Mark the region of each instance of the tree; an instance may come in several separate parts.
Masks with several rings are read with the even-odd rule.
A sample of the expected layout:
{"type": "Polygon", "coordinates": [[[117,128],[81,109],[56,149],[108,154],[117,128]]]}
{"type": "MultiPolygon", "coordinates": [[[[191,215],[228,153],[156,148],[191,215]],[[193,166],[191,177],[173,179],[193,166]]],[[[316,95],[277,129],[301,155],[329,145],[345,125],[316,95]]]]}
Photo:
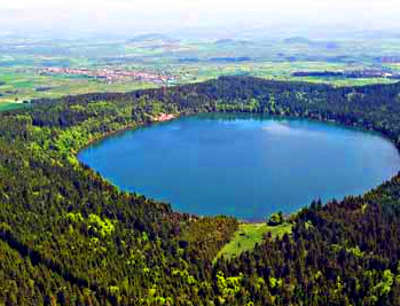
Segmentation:
{"type": "Polygon", "coordinates": [[[272,226],[276,226],[282,224],[284,220],[283,215],[281,211],[277,212],[279,213],[274,213],[270,215],[270,216],[267,220],[267,225],[272,226]]]}

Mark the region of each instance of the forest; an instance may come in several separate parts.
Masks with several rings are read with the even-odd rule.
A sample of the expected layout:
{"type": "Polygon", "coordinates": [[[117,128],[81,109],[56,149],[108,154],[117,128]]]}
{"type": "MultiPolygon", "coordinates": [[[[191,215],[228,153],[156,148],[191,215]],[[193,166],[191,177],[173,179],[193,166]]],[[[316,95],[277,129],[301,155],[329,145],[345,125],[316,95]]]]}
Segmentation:
{"type": "MultiPolygon", "coordinates": [[[[127,93],[95,93],[52,99],[35,99],[28,108],[0,113],[0,305],[400,305],[400,174],[362,196],[322,204],[318,199],[289,218],[293,224],[291,232],[280,236],[266,235],[263,242],[233,258],[216,257],[221,248],[230,240],[239,226],[239,220],[226,216],[204,217],[174,212],[168,204],[155,201],[138,194],[125,192],[110,184],[97,173],[77,160],[76,154],[87,145],[111,134],[149,124],[161,113],[182,116],[203,112],[251,112],[279,116],[300,117],[376,131],[388,138],[400,149],[400,83],[354,87],[334,87],[330,85],[299,82],[272,81],[249,77],[222,77],[207,82],[156,89],[139,90],[127,93]]],[[[281,187],[290,191],[290,185],[281,187]]]]}

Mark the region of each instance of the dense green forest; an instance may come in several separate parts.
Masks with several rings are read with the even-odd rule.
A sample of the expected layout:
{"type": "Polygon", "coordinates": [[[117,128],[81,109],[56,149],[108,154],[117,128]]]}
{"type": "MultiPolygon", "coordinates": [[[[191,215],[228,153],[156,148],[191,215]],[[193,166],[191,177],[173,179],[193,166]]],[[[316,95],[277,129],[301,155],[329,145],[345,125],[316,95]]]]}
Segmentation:
{"type": "MultiPolygon", "coordinates": [[[[138,194],[123,192],[102,179],[100,175],[77,161],[76,153],[90,143],[112,133],[151,123],[161,113],[185,115],[201,112],[255,112],[283,116],[303,117],[377,131],[389,138],[400,148],[400,84],[340,88],[308,83],[270,81],[247,77],[223,77],[216,80],[177,87],[136,91],[129,93],[105,93],[70,96],[55,100],[35,100],[28,109],[0,113],[0,305],[269,305],[400,305],[400,174],[361,197],[349,197],[340,202],[333,201],[324,205],[315,201],[292,217],[292,233],[274,237],[267,235],[262,243],[234,258],[213,260],[238,228],[238,220],[228,217],[202,217],[174,212],[168,204],[156,202],[138,194]]],[[[281,186],[289,191],[291,186],[281,186]]]]}

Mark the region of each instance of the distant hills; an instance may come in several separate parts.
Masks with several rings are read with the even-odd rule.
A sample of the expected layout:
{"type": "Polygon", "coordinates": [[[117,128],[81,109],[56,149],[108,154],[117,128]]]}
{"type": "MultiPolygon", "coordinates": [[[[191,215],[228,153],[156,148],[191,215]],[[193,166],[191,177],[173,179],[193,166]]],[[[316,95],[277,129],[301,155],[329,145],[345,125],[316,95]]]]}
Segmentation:
{"type": "Polygon", "coordinates": [[[328,49],[337,49],[341,46],[336,42],[332,41],[317,41],[311,40],[307,38],[299,36],[294,36],[296,37],[290,37],[283,40],[283,43],[288,44],[304,44],[313,47],[320,47],[328,49]]]}
{"type": "Polygon", "coordinates": [[[215,45],[222,45],[220,46],[227,45],[249,45],[254,43],[253,41],[245,40],[237,40],[226,38],[224,39],[219,39],[214,42],[215,45]]]}
{"type": "Polygon", "coordinates": [[[137,42],[152,41],[156,40],[169,41],[177,41],[177,39],[174,39],[170,37],[167,35],[160,33],[145,33],[147,34],[143,34],[137,35],[129,39],[128,42],[137,42]]]}
{"type": "Polygon", "coordinates": [[[214,42],[216,43],[214,44],[219,45],[230,44],[236,42],[232,39],[220,39],[214,42]]]}
{"type": "Polygon", "coordinates": [[[284,43],[289,44],[309,44],[310,46],[314,42],[304,37],[298,36],[294,36],[296,37],[290,37],[283,40],[284,43]]]}

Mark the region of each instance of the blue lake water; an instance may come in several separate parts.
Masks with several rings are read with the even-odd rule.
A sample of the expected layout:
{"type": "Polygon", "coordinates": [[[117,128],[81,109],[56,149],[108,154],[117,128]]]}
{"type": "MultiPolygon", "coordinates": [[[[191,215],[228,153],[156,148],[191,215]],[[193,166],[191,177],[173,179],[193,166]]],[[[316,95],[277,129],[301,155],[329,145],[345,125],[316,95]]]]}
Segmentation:
{"type": "Polygon", "coordinates": [[[400,169],[400,156],[392,143],[375,134],[328,124],[296,119],[280,119],[253,115],[202,114],[125,132],[107,138],[79,152],[78,159],[100,173],[107,179],[122,189],[135,192],[170,203],[175,210],[202,215],[231,215],[248,220],[261,220],[272,213],[280,210],[287,213],[293,212],[319,198],[325,201],[333,198],[340,199],[347,195],[359,195],[387,180],[400,169]]]}

